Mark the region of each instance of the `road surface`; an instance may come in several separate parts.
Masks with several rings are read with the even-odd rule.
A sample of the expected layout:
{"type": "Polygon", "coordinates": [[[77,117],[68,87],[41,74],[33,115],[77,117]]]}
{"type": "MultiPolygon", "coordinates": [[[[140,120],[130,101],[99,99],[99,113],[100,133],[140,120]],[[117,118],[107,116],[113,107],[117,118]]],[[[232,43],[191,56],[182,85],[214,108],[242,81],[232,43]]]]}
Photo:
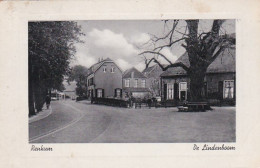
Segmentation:
{"type": "Polygon", "coordinates": [[[133,109],[121,108],[99,105],[94,105],[87,102],[78,102],[66,100],[67,101],[55,101],[51,102],[52,113],[45,118],[42,119],[29,124],[29,142],[32,143],[154,143],[197,142],[235,142],[236,138],[235,133],[236,124],[235,123],[235,107],[213,107],[214,111],[189,113],[185,112],[177,112],[177,108],[154,108],[150,109],[146,108],[138,109],[133,109]]]}

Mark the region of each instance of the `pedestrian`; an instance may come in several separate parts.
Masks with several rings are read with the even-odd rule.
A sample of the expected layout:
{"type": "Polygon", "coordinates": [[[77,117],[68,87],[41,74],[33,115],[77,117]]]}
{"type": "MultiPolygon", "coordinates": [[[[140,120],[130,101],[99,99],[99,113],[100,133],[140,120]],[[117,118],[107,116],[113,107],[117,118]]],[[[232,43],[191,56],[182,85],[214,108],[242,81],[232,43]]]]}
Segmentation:
{"type": "Polygon", "coordinates": [[[152,103],[152,99],[150,98],[149,97],[147,101],[149,109],[151,108],[152,103]]]}
{"type": "Polygon", "coordinates": [[[47,95],[45,100],[47,109],[49,109],[50,104],[51,100],[49,96],[47,95]]]}
{"type": "Polygon", "coordinates": [[[155,108],[157,108],[157,101],[156,97],[153,97],[152,100],[153,103],[155,108]]]}

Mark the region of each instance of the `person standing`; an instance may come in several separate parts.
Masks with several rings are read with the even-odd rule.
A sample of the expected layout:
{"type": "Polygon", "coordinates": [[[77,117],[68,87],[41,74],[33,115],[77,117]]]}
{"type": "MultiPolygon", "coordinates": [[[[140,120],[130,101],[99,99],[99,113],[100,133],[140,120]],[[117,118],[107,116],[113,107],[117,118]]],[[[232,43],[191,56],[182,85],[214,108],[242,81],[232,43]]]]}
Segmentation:
{"type": "Polygon", "coordinates": [[[149,97],[147,101],[149,109],[151,109],[152,101],[153,100],[149,97]]]}
{"type": "Polygon", "coordinates": [[[49,109],[50,104],[51,100],[51,98],[47,95],[45,100],[47,109],[49,109]]]}

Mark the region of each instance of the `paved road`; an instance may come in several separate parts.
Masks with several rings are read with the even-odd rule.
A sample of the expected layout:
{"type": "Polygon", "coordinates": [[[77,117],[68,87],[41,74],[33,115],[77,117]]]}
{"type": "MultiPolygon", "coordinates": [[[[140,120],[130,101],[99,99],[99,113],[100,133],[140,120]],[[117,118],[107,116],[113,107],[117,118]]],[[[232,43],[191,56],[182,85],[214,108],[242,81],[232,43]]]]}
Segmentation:
{"type": "Polygon", "coordinates": [[[162,142],[235,142],[235,107],[217,107],[212,111],[208,112],[186,113],[177,112],[177,108],[171,108],[149,109],[145,108],[141,109],[134,109],[118,108],[100,105],[93,105],[86,102],[62,101],[56,101],[51,103],[52,109],[52,113],[47,117],[29,124],[29,139],[30,143],[86,143],[90,142],[97,143],[127,143],[129,142],[134,143],[145,142],[147,143],[162,142]]]}

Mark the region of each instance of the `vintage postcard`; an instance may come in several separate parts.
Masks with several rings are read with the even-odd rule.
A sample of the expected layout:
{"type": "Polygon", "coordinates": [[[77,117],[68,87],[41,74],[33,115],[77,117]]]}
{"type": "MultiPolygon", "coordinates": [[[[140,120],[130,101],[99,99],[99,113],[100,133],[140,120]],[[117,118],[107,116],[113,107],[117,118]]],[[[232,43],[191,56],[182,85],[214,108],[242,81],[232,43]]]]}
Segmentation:
{"type": "Polygon", "coordinates": [[[259,13],[257,8],[260,4],[253,0],[246,3],[224,2],[160,1],[129,1],[101,1],[97,2],[85,1],[46,1],[0,2],[1,16],[0,24],[2,28],[0,32],[1,66],[2,95],[1,100],[1,140],[0,165],[6,167],[26,167],[34,165],[38,167],[71,167],[76,165],[80,167],[206,167],[260,167],[259,140],[259,114],[257,109],[259,89],[258,83],[259,59],[257,55],[259,48],[259,13]]]}
{"type": "Polygon", "coordinates": [[[161,143],[230,142],[236,142],[236,112],[235,108],[236,102],[236,36],[234,19],[222,20],[204,19],[190,20],[141,20],[71,21],[38,21],[28,22],[29,48],[28,63],[29,80],[29,143],[161,143]],[[194,28],[197,37],[193,39],[191,35],[194,28]]]}

